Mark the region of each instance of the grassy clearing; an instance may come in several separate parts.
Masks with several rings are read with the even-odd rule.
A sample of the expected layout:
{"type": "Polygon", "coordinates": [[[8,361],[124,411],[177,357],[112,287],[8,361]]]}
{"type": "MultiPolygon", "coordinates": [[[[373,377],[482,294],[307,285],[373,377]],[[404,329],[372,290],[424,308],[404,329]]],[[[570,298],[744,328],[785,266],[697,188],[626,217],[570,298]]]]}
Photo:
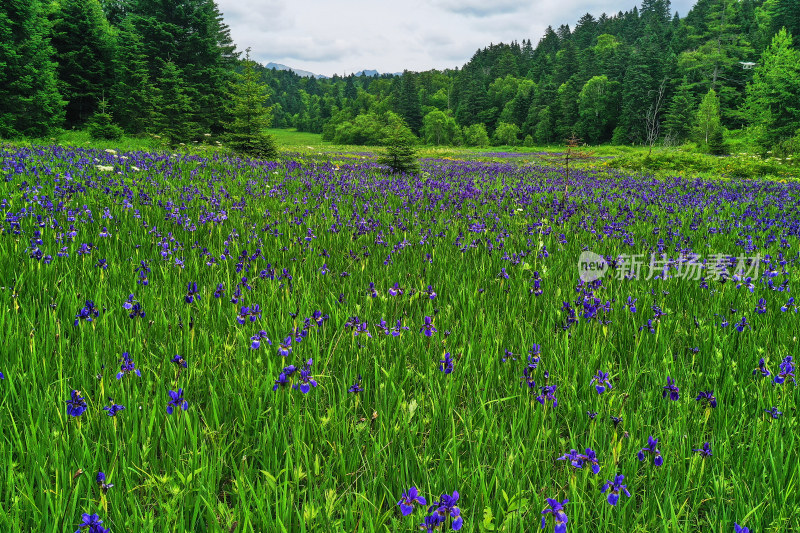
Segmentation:
{"type": "Polygon", "coordinates": [[[82,513],[98,513],[112,531],[415,531],[426,510],[404,518],[396,504],[404,490],[417,485],[429,502],[458,489],[465,531],[525,532],[537,529],[546,498],[568,499],[569,531],[731,531],[735,521],[756,531],[787,532],[800,528],[797,386],[774,381],[786,356],[797,354],[798,308],[789,298],[798,279],[798,187],[792,183],[637,179],[615,171],[576,170],[568,203],[562,206],[563,176],[550,167],[474,161],[427,161],[423,179],[387,175],[368,160],[321,161],[303,158],[264,163],[237,159],[63,148],[12,149],[0,153],[4,212],[0,245],[4,343],[0,387],[0,531],[75,531],[82,513]],[[667,271],[625,280],[617,267],[599,283],[581,284],[576,264],[586,248],[609,257],[665,251],[667,271]],[[771,255],[750,281],[715,278],[708,263],[704,282],[680,278],[678,250],[702,255],[771,255]],[[597,451],[599,475],[557,459],[572,449],[597,451]],[[600,488],[620,473],[632,494],[612,508],[600,488]],[[297,371],[272,390],[287,365],[303,367],[309,359],[316,385],[303,395],[297,371]],[[636,458],[650,435],[658,437],[663,466],[636,458]],[[79,389],[88,407],[80,417],[68,416],[64,403],[79,389]],[[169,393],[182,388],[189,409],[166,415],[169,393]],[[598,395],[591,377],[607,371],[612,388],[598,395]],[[661,396],[669,375],[681,390],[676,402],[661,396]],[[698,393],[711,390],[720,403],[715,409],[694,400],[698,393]],[[105,495],[93,478],[101,470],[114,485],[105,495]],[[125,351],[142,375],[120,370],[125,351]],[[714,455],[703,459],[695,450],[710,442],[714,455]],[[763,357],[772,375],[751,372],[763,357]],[[542,386],[556,386],[557,405],[547,398],[542,386]],[[126,409],[107,417],[109,398],[126,409]],[[146,316],[133,315],[130,303],[138,303],[146,316]],[[186,369],[171,361],[177,354],[187,361],[186,369]],[[783,414],[775,419],[764,411],[774,407],[783,414]],[[425,335],[426,316],[437,331],[425,335]],[[92,300],[98,315],[82,310],[92,300]],[[347,392],[357,382],[364,391],[347,392]]]}

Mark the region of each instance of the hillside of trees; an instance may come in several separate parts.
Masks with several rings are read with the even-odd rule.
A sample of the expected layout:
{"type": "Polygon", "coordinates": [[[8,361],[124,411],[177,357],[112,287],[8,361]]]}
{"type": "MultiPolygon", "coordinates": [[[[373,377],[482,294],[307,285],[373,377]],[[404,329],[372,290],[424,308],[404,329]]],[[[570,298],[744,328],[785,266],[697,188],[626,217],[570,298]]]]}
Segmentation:
{"type": "MultiPolygon", "coordinates": [[[[800,114],[800,3],[795,0],[700,0],[684,18],[672,12],[669,0],[643,0],[641,6],[611,15],[585,15],[573,26],[550,27],[535,45],[529,38],[507,44],[492,44],[478,51],[462,68],[366,77],[303,78],[291,72],[254,67],[270,99],[272,127],[293,127],[342,144],[381,144],[388,126],[399,116],[424,143],[476,146],[560,143],[574,133],[589,144],[677,145],[691,140],[710,153],[724,153],[725,132],[742,129],[758,150],[796,151],[800,114]]],[[[101,0],[7,0],[0,7],[0,137],[46,136],[59,128],[83,128],[102,110],[128,134],[163,134],[173,141],[226,133],[236,108],[230,101],[244,66],[214,0],[101,0]]]]}

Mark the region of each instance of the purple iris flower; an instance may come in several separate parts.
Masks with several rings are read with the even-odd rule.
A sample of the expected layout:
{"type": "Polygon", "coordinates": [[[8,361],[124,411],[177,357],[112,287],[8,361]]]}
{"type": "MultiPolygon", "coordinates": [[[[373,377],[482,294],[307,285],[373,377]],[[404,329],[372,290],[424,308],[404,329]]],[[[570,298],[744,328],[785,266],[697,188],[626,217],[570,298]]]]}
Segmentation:
{"type": "Polygon", "coordinates": [[[778,419],[783,413],[779,411],[777,407],[773,407],[770,409],[765,409],[764,411],[768,413],[773,419],[778,419]]]}
{"type": "Polygon", "coordinates": [[[101,470],[96,476],[95,480],[97,484],[100,488],[104,495],[105,494],[115,485],[106,483],[106,476],[101,470]]]}
{"type": "Polygon", "coordinates": [[[291,346],[292,342],[292,337],[288,335],[280,344],[278,350],[278,355],[285,357],[291,354],[292,350],[291,346]]]}
{"type": "Polygon", "coordinates": [[[175,355],[170,361],[182,368],[187,368],[188,364],[187,362],[183,357],[179,355],[175,355]]]}
{"type": "Polygon", "coordinates": [[[356,381],[349,387],[348,392],[352,393],[356,393],[363,392],[364,389],[361,386],[362,378],[363,377],[359,374],[356,381]]]}
{"type": "Polygon", "coordinates": [[[555,393],[558,385],[546,385],[540,387],[541,394],[535,399],[541,404],[544,405],[547,400],[551,401],[553,407],[558,407],[558,402],[555,393]]]}
{"type": "Polygon", "coordinates": [[[285,372],[281,372],[278,377],[274,382],[273,391],[277,391],[280,388],[284,388],[289,385],[289,381],[288,376],[285,372]]]}
{"type": "Polygon", "coordinates": [[[103,410],[106,410],[109,417],[116,417],[117,413],[125,409],[124,405],[115,404],[111,398],[109,398],[110,405],[103,407],[103,410]]]}
{"type": "Polygon", "coordinates": [[[570,461],[570,464],[577,469],[581,469],[583,467],[584,457],[577,450],[573,449],[568,453],[563,455],[556,460],[566,460],[570,461]]]}
{"type": "Polygon", "coordinates": [[[300,370],[300,374],[298,378],[298,383],[293,384],[293,389],[300,390],[303,394],[307,394],[310,390],[312,386],[317,387],[317,382],[311,377],[311,367],[313,363],[313,359],[309,359],[303,369],[300,370]]]}
{"type": "Polygon", "coordinates": [[[795,383],[793,356],[786,356],[782,361],[779,366],[779,370],[774,379],[774,383],[778,384],[782,384],[788,379],[795,383]]]}
{"type": "Polygon", "coordinates": [[[717,400],[713,394],[713,390],[708,391],[700,391],[698,395],[695,400],[699,402],[704,402],[712,408],[716,408],[717,404],[717,400]]]}
{"type": "Polygon", "coordinates": [[[667,385],[663,388],[662,397],[666,399],[669,395],[670,400],[675,401],[679,400],[679,389],[676,385],[674,381],[671,377],[667,377],[667,385]]]}
{"type": "Polygon", "coordinates": [[[454,361],[451,356],[449,352],[446,352],[443,359],[440,361],[439,370],[445,374],[449,374],[453,372],[454,361]]]}
{"type": "Polygon", "coordinates": [[[755,309],[755,312],[759,314],[763,314],[767,312],[766,301],[764,298],[760,298],[757,305],[755,309]]]}
{"type": "Polygon", "coordinates": [[[702,447],[701,449],[693,449],[692,451],[698,452],[703,458],[709,457],[713,455],[712,453],[711,446],[709,442],[705,442],[702,447]]]}
{"type": "Polygon", "coordinates": [[[446,517],[440,515],[436,513],[426,516],[422,524],[419,526],[421,530],[425,530],[428,533],[433,533],[441,525],[446,521],[446,517]]]}
{"type": "Polygon", "coordinates": [[[70,416],[76,417],[80,416],[87,410],[88,406],[84,398],[80,396],[80,392],[76,390],[72,390],[70,400],[66,401],[68,407],[67,412],[70,416]]]}
{"type": "Polygon", "coordinates": [[[76,313],[75,318],[73,325],[78,327],[80,320],[84,320],[88,322],[92,322],[93,318],[97,318],[99,316],[99,312],[97,308],[92,300],[85,300],[84,306],[76,313]]]}
{"type": "Polygon", "coordinates": [[[173,414],[175,407],[180,407],[183,411],[187,410],[189,406],[188,402],[183,397],[184,392],[182,388],[179,388],[177,392],[170,390],[169,393],[170,400],[168,403],[166,410],[169,415],[173,414]]]}
{"type": "Polygon", "coordinates": [[[607,500],[610,505],[616,506],[618,502],[620,492],[629,498],[631,495],[627,489],[627,485],[623,484],[625,475],[621,475],[616,475],[614,481],[606,481],[606,482],[601,489],[601,493],[605,494],[607,490],[610,490],[607,500]]]}
{"type": "Polygon", "coordinates": [[[663,463],[663,458],[660,452],[657,447],[658,443],[658,439],[652,436],[648,436],[648,444],[638,452],[637,456],[640,461],[644,461],[646,457],[646,454],[654,454],[654,466],[661,466],[663,463]]]}
{"type": "Polygon", "coordinates": [[[763,377],[767,377],[771,375],[771,373],[767,367],[764,358],[760,358],[758,365],[758,367],[751,372],[754,376],[757,372],[761,373],[763,377]]]}
{"type": "Polygon", "coordinates": [[[5,377],[3,373],[1,371],[0,374],[0,380],[6,379],[5,378],[5,377]]]}
{"type": "Polygon", "coordinates": [[[400,289],[399,283],[395,283],[388,291],[389,295],[392,296],[396,296],[401,295],[405,292],[404,291],[401,287],[400,289]]]}
{"type": "Polygon", "coordinates": [[[459,531],[463,525],[463,520],[460,514],[460,508],[456,505],[460,496],[458,491],[454,491],[452,495],[445,494],[441,494],[440,500],[429,507],[428,512],[432,515],[437,515],[440,517],[439,524],[444,523],[448,515],[452,518],[451,527],[453,531],[459,531]]]}
{"type": "Polygon", "coordinates": [[[431,337],[433,333],[439,331],[433,326],[432,321],[432,317],[428,316],[424,316],[424,323],[420,331],[424,333],[426,337],[431,337]]]}
{"type": "Polygon", "coordinates": [[[587,411],[587,416],[588,416],[590,420],[594,420],[598,414],[597,412],[591,411],[587,411]]]}
{"type": "Polygon", "coordinates": [[[85,513],[82,516],[82,521],[75,533],[108,533],[111,531],[102,526],[103,521],[99,517],[99,515],[95,514],[90,515],[85,513]]]}
{"type": "Polygon", "coordinates": [[[599,461],[597,457],[596,452],[590,448],[585,448],[585,455],[583,455],[584,462],[589,463],[592,471],[595,475],[599,473],[600,468],[599,461]]]}
{"type": "Polygon", "coordinates": [[[198,287],[196,282],[191,282],[187,284],[187,293],[184,299],[185,303],[190,304],[196,299],[198,300],[200,299],[198,287]]]}
{"type": "Polygon", "coordinates": [[[261,330],[251,337],[251,349],[258,349],[261,345],[261,341],[266,341],[267,344],[272,345],[272,343],[268,337],[266,331],[261,330]]]}
{"type": "Polygon", "coordinates": [[[546,526],[546,522],[547,514],[552,514],[555,520],[554,533],[566,533],[566,525],[568,521],[568,518],[564,511],[564,506],[569,502],[568,498],[560,502],[558,500],[547,498],[546,500],[549,506],[549,507],[542,511],[541,528],[543,530],[546,526]]]}
{"type": "Polygon", "coordinates": [[[128,373],[134,373],[141,378],[141,372],[135,366],[128,352],[123,352],[120,360],[121,364],[121,371],[115,376],[118,380],[128,373]]]}
{"type": "Polygon", "coordinates": [[[407,516],[413,512],[413,506],[415,503],[421,505],[427,505],[426,499],[420,495],[416,487],[412,486],[407,491],[402,493],[401,499],[397,504],[400,508],[402,515],[407,516]]]}
{"type": "Polygon", "coordinates": [[[612,386],[609,380],[609,373],[603,372],[599,370],[595,376],[594,376],[590,382],[590,385],[597,382],[596,389],[599,394],[603,394],[606,390],[606,384],[608,390],[612,390],[612,386]]]}
{"type": "Polygon", "coordinates": [[[734,533],[750,533],[750,532],[749,528],[742,526],[741,527],[738,523],[734,523],[734,533]]]}
{"type": "Polygon", "coordinates": [[[317,327],[321,327],[324,323],[329,317],[329,315],[325,314],[318,310],[315,310],[312,315],[311,319],[312,318],[317,327]]]}

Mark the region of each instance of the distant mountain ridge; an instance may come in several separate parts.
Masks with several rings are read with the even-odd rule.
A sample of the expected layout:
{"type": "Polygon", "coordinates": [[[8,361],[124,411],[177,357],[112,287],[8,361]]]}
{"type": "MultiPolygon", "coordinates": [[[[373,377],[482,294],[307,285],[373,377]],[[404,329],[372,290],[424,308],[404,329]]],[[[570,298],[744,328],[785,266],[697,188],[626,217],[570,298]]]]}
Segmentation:
{"type": "MultiPolygon", "coordinates": [[[[281,71],[291,71],[301,77],[314,77],[320,79],[330,79],[330,76],[323,75],[304,70],[298,69],[282,64],[273,62],[269,62],[264,67],[268,69],[273,69],[281,71]]],[[[364,75],[370,77],[382,74],[378,71],[373,69],[365,69],[352,74],[357,77],[364,75]]],[[[397,73],[392,73],[392,75],[403,75],[399,72],[397,73]]]]}
{"type": "Polygon", "coordinates": [[[273,69],[281,71],[291,71],[301,77],[313,77],[317,78],[328,79],[329,77],[324,75],[316,74],[309,71],[302,70],[293,68],[285,65],[273,62],[269,62],[264,66],[268,69],[273,69]]]}

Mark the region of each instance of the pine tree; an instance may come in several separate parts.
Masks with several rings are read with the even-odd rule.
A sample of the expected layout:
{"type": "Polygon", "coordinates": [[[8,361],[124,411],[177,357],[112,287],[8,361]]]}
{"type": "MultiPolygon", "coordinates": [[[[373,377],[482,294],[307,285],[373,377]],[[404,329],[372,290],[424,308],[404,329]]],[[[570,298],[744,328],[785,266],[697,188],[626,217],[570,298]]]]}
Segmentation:
{"type": "Polygon", "coordinates": [[[98,110],[87,122],[87,131],[92,139],[117,140],[123,136],[123,132],[121,128],[113,122],[113,118],[109,111],[107,102],[104,100],[98,104],[98,110]]]}
{"type": "Polygon", "coordinates": [[[664,123],[664,129],[667,136],[679,143],[685,141],[689,136],[692,130],[692,126],[694,119],[694,105],[688,81],[684,78],[683,82],[678,88],[671,100],[666,112],[664,123]]]}
{"type": "Polygon", "coordinates": [[[52,60],[53,50],[48,37],[49,24],[43,12],[43,6],[39,0],[5,0],[0,5],[0,137],[13,137],[21,135],[41,137],[52,133],[63,121],[63,101],[57,88],[56,65],[52,60]]]}
{"type": "Polygon", "coordinates": [[[770,46],[762,55],[760,63],[755,69],[753,81],[747,87],[746,112],[749,122],[755,133],[755,141],[765,150],[794,136],[800,127],[800,52],[791,47],[792,37],[784,28],[775,36],[770,46]]]}
{"type": "Polygon", "coordinates": [[[772,18],[772,34],[774,35],[779,32],[784,26],[790,35],[794,36],[795,41],[794,44],[795,48],[800,48],[800,3],[796,0],[775,0],[773,5],[772,18]]]}
{"type": "Polygon", "coordinates": [[[395,173],[414,173],[419,172],[419,164],[415,147],[416,139],[410,129],[399,119],[390,120],[390,124],[384,129],[384,144],[386,147],[385,153],[379,157],[379,163],[386,165],[395,173]]]}
{"type": "Polygon", "coordinates": [[[226,116],[228,93],[238,55],[230,37],[230,33],[214,0],[182,0],[178,5],[172,0],[131,0],[130,10],[133,24],[142,39],[144,53],[147,58],[150,80],[160,77],[165,61],[173,62],[183,76],[185,93],[194,103],[198,123],[204,131],[221,132],[227,120],[226,116]]]}
{"type": "Polygon", "coordinates": [[[255,69],[255,62],[250,59],[248,49],[246,58],[243,62],[243,68],[231,90],[232,100],[232,105],[230,113],[234,120],[229,124],[228,144],[237,152],[261,159],[272,159],[278,156],[277,146],[274,137],[265,131],[269,126],[272,118],[271,108],[267,106],[268,90],[266,86],[260,82],[258,74],[255,69]]]}
{"type": "Polygon", "coordinates": [[[152,117],[155,94],[155,88],[151,80],[148,70],[148,65],[141,38],[129,18],[124,20],[119,29],[114,63],[115,81],[110,93],[111,106],[118,121],[125,131],[132,134],[139,134],[144,132],[148,129],[152,117]]]}
{"type": "Polygon", "coordinates": [[[63,96],[67,100],[65,126],[69,128],[82,126],[96,110],[98,102],[104,98],[105,92],[112,86],[112,62],[114,44],[110,28],[98,0],[61,0],[55,13],[52,28],[52,42],[55,49],[60,90],[63,96]]]}
{"type": "Polygon", "coordinates": [[[151,131],[159,136],[170,146],[174,146],[180,143],[188,143],[199,134],[199,127],[194,121],[195,111],[192,100],[188,97],[181,73],[175,64],[171,62],[167,62],[162,70],[161,77],[158,78],[155,94],[155,103],[151,131]]]}
{"type": "Polygon", "coordinates": [[[408,71],[404,71],[401,79],[400,90],[398,97],[397,112],[403,119],[414,134],[418,134],[422,127],[422,122],[423,118],[415,75],[408,71]]]}

